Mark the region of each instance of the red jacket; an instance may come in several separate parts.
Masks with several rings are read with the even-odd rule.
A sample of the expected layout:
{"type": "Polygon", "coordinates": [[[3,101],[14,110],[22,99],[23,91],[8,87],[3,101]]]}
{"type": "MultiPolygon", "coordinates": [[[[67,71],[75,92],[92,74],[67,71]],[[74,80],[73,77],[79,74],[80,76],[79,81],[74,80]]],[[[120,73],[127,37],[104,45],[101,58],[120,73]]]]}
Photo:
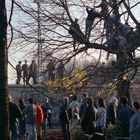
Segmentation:
{"type": "Polygon", "coordinates": [[[40,124],[43,123],[44,118],[43,111],[41,107],[41,105],[37,104],[36,107],[36,124],[40,124]]]}

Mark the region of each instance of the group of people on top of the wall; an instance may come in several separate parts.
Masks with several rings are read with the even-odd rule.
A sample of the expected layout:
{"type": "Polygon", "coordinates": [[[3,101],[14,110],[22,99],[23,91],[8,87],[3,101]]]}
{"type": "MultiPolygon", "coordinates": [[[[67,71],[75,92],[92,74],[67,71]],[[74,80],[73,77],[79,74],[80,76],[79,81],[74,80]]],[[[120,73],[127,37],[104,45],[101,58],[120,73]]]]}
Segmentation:
{"type": "MultiPolygon", "coordinates": [[[[37,84],[37,69],[38,71],[37,65],[35,61],[36,60],[32,60],[31,64],[29,65],[27,64],[27,60],[25,60],[25,62],[22,66],[22,62],[20,60],[16,66],[17,77],[16,84],[20,84],[22,77],[23,79],[23,84],[28,84],[31,78],[33,79],[33,84],[37,84]]],[[[57,71],[59,78],[63,78],[65,69],[65,67],[62,60],[59,63],[56,69],[55,66],[55,65],[53,60],[50,60],[47,66],[48,78],[48,80],[53,80],[51,81],[55,80],[55,76],[54,72],[57,68],[57,71]]]]}
{"type": "Polygon", "coordinates": [[[28,66],[27,61],[26,59],[25,62],[22,66],[22,62],[20,60],[19,62],[16,66],[17,77],[16,84],[20,84],[21,79],[23,76],[23,83],[26,84],[29,82],[30,78],[34,79],[33,80],[33,84],[37,84],[37,78],[36,80],[37,70],[37,65],[35,61],[33,59],[32,61],[30,65],[31,66],[28,66]]]}

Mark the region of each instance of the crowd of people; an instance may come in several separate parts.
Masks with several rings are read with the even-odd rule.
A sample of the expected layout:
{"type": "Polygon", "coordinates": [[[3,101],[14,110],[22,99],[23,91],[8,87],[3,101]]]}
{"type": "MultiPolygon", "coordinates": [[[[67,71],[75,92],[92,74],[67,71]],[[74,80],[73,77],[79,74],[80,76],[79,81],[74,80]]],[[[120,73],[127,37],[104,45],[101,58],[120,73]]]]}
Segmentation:
{"type": "MultiPolygon", "coordinates": [[[[63,102],[60,102],[60,106],[58,112],[58,116],[59,124],[61,127],[64,140],[76,140],[71,137],[74,130],[80,127],[83,133],[83,134],[92,136],[99,134],[100,137],[105,138],[106,136],[107,129],[117,125],[118,129],[118,136],[124,138],[129,138],[129,136],[131,140],[139,140],[140,136],[140,103],[137,101],[135,101],[131,104],[127,97],[123,96],[119,99],[113,96],[107,101],[102,98],[94,99],[86,94],[88,93],[83,93],[81,100],[77,99],[78,95],[73,95],[69,97],[63,97],[63,102]]],[[[49,98],[46,96],[44,103],[40,103],[36,102],[33,98],[29,98],[28,102],[29,103],[25,104],[22,99],[19,99],[19,105],[15,104],[11,95],[8,96],[9,106],[9,117],[10,135],[12,140],[17,140],[21,137],[27,137],[28,140],[36,140],[42,138],[42,132],[47,135],[47,130],[52,128],[52,115],[53,109],[49,102],[49,98]]]]}
{"type": "Polygon", "coordinates": [[[96,101],[98,102],[93,101],[92,97],[88,97],[88,96],[85,92],[83,95],[83,100],[80,102],[76,101],[77,97],[75,94],[72,98],[70,102],[68,97],[64,97],[63,100],[63,104],[60,109],[59,115],[62,131],[64,136],[64,140],[70,140],[72,131],[74,129],[78,126],[80,126],[85,134],[92,135],[95,133],[100,133],[105,139],[106,134],[106,130],[111,127],[116,126],[118,127],[118,137],[127,138],[131,137],[129,138],[132,140],[139,140],[140,136],[140,120],[139,122],[140,116],[140,106],[139,102],[136,101],[132,103],[132,106],[129,101],[127,97],[123,96],[118,100],[116,97],[112,97],[106,104],[104,98],[100,98],[96,101]]]}
{"type": "Polygon", "coordinates": [[[48,128],[52,128],[51,116],[52,114],[52,107],[49,102],[49,98],[45,97],[45,102],[41,104],[33,100],[33,98],[29,98],[28,102],[29,103],[25,104],[22,99],[19,99],[19,103],[18,105],[13,102],[13,98],[10,94],[8,97],[9,105],[9,118],[10,134],[11,140],[18,140],[21,138],[27,137],[28,140],[34,140],[41,139],[42,135],[42,131],[43,132],[45,133],[48,128]]]}

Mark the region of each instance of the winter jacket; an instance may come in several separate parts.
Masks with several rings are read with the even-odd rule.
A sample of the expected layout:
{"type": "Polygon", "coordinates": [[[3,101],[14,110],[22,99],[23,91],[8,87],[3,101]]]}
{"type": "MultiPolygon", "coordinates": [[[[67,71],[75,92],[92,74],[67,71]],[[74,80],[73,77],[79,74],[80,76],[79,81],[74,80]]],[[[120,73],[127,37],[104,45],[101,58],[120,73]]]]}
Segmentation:
{"type": "Polygon", "coordinates": [[[36,106],[33,104],[28,104],[30,105],[26,106],[24,110],[23,109],[23,113],[25,114],[25,119],[27,124],[35,124],[36,116],[36,106]]]}
{"type": "Polygon", "coordinates": [[[44,120],[44,116],[43,111],[40,105],[37,104],[36,107],[36,124],[42,124],[44,120]]]}
{"type": "Polygon", "coordinates": [[[132,140],[140,140],[140,112],[137,112],[133,114],[130,120],[130,127],[129,131],[131,139],[132,140]]]}

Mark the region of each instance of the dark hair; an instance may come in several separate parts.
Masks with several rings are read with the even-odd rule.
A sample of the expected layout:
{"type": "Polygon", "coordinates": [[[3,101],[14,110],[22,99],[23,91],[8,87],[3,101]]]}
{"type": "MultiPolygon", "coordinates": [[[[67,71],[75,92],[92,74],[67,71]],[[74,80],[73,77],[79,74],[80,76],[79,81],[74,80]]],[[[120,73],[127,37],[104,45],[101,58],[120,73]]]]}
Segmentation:
{"type": "Polygon", "coordinates": [[[126,104],[128,103],[128,98],[124,96],[123,95],[120,99],[120,102],[125,105],[126,104]]]}
{"type": "Polygon", "coordinates": [[[87,98],[88,94],[87,96],[87,93],[83,93],[83,97],[86,98],[87,98]]]}
{"type": "Polygon", "coordinates": [[[88,105],[92,105],[93,101],[91,97],[88,97],[87,99],[87,103],[88,105]]]}
{"type": "Polygon", "coordinates": [[[99,98],[98,101],[99,108],[100,107],[104,107],[105,109],[105,104],[103,98],[99,98]]]}
{"type": "Polygon", "coordinates": [[[77,95],[73,95],[72,100],[76,101],[77,99],[77,95]]]}
{"type": "Polygon", "coordinates": [[[32,104],[33,104],[33,98],[29,98],[29,103],[32,104]]]}
{"type": "Polygon", "coordinates": [[[133,104],[134,108],[136,109],[140,109],[140,105],[139,102],[135,101],[133,104]]]}

